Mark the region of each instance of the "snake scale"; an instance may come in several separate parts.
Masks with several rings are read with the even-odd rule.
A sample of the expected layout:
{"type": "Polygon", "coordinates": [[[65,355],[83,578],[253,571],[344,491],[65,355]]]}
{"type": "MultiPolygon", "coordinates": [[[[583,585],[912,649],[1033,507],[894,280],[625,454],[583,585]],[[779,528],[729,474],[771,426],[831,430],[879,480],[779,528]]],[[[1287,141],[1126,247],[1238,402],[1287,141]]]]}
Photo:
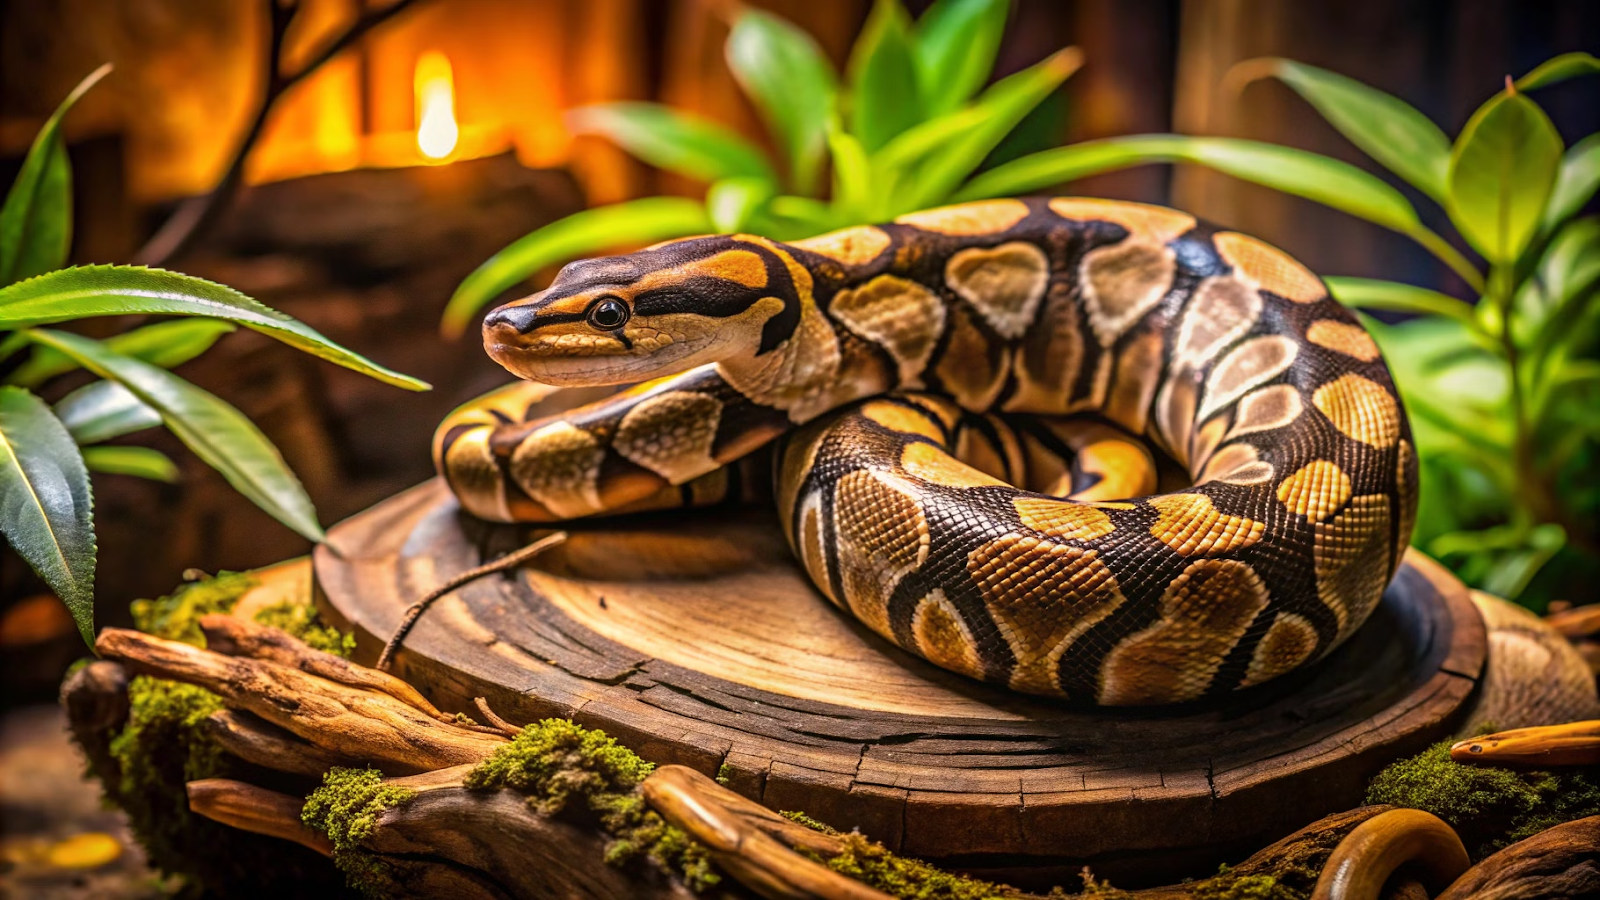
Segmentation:
{"type": "Polygon", "coordinates": [[[549,289],[495,309],[483,324],[487,352],[517,376],[553,386],[645,383],[564,414],[530,418],[516,389],[466,404],[441,425],[434,445],[437,466],[466,511],[489,520],[532,522],[716,501],[731,488],[731,464],[777,438],[774,492],[789,542],[818,590],[881,636],[941,667],[1020,691],[1103,705],[1171,704],[1260,684],[1322,657],[1352,634],[1375,608],[1406,547],[1415,514],[1418,464],[1407,421],[1375,341],[1307,268],[1265,242],[1159,206],[1069,197],[965,203],[785,244],[750,235],[697,237],[565,266],[549,289]]]}

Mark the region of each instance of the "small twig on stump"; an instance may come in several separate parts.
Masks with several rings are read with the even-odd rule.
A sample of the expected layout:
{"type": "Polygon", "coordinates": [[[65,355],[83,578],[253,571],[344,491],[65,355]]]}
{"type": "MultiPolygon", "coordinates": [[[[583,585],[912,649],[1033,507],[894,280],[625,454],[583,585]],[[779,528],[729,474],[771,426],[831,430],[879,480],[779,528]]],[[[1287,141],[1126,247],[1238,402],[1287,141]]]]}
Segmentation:
{"type": "Polygon", "coordinates": [[[522,548],[490,562],[462,572],[428,593],[409,608],[387,643],[375,665],[376,670],[386,671],[404,639],[416,622],[429,606],[443,596],[479,578],[515,567],[547,549],[567,540],[567,533],[558,531],[544,537],[522,548]]]}
{"type": "Polygon", "coordinates": [[[474,701],[475,706],[490,725],[510,737],[517,737],[523,730],[497,715],[488,704],[485,697],[476,697],[474,701]]]}
{"type": "Polygon", "coordinates": [[[287,33],[299,9],[297,0],[267,0],[269,16],[269,36],[262,101],[238,145],[222,178],[211,192],[184,202],[133,257],[136,264],[163,267],[186,251],[197,237],[211,225],[225,208],[242,181],[246,159],[261,136],[276,104],[283,94],[372,30],[413,4],[417,0],[397,0],[388,6],[366,11],[345,31],[336,37],[293,72],[283,72],[283,55],[287,33]]]}

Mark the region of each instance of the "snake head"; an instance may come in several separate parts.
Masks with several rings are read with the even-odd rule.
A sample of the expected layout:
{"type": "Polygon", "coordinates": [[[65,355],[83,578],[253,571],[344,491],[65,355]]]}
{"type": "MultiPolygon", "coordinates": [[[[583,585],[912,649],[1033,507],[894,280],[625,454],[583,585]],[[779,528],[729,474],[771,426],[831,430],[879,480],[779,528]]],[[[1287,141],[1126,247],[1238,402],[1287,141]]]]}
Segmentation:
{"type": "Polygon", "coordinates": [[[548,289],[497,308],[483,320],[484,344],[489,355],[517,376],[553,385],[594,385],[627,383],[673,374],[696,366],[755,354],[762,346],[764,325],[790,305],[772,292],[770,251],[734,237],[718,236],[675,241],[628,255],[577,261],[563,268],[548,289]]]}

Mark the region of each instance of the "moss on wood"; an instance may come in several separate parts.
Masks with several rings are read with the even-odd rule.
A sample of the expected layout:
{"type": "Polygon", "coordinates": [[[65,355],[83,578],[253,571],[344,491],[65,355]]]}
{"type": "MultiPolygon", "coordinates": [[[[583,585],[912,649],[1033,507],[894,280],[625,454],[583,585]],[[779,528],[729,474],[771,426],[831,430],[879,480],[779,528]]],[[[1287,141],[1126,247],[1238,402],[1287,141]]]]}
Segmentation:
{"type": "Polygon", "coordinates": [[[637,788],[655,767],[601,731],[585,728],[567,720],[551,719],[528,725],[519,735],[472,771],[463,782],[470,789],[510,789],[525,795],[533,808],[545,815],[569,815],[596,823],[612,840],[607,849],[606,862],[622,866],[646,857],[679,875],[695,890],[702,890],[719,882],[706,848],[648,808],[637,788]]]}
{"type": "MultiPolygon", "coordinates": [[[[110,741],[109,753],[115,772],[89,772],[101,780],[107,799],[128,813],[130,825],[156,869],[189,878],[189,893],[209,892],[228,897],[339,896],[347,894],[339,872],[312,851],[239,830],[190,813],[185,783],[214,776],[260,780],[265,773],[224,754],[201,727],[207,716],[224,707],[220,698],[202,688],[140,675],[129,682],[129,721],[110,741]]],[[[207,614],[231,612],[240,597],[259,582],[250,572],[225,572],[186,583],[167,596],[132,603],[133,618],[140,631],[204,647],[198,619],[207,614]]],[[[308,606],[309,616],[299,618],[306,628],[335,633],[318,621],[308,606]]]]}
{"type": "Polygon", "coordinates": [[[417,796],[414,790],[382,782],[382,773],[375,769],[356,769],[335,767],[325,774],[323,784],[308,796],[302,810],[302,820],[306,825],[323,831],[334,844],[334,863],[346,874],[349,885],[368,897],[379,898],[393,895],[398,887],[387,864],[360,847],[360,842],[373,833],[379,813],[404,803],[417,796]]]}
{"type": "Polygon", "coordinates": [[[1450,741],[1444,741],[1414,757],[1391,764],[1370,783],[1366,801],[1424,810],[1433,813],[1455,828],[1476,860],[1509,845],[1555,825],[1600,813],[1600,772],[1593,768],[1576,769],[1559,773],[1519,770],[1457,763],[1449,758],[1450,741]]]}
{"type": "Polygon", "coordinates": [[[253,617],[256,623],[285,631],[314,649],[348,658],[355,649],[356,643],[354,634],[324,624],[316,609],[309,604],[288,600],[259,609],[253,617]]]}

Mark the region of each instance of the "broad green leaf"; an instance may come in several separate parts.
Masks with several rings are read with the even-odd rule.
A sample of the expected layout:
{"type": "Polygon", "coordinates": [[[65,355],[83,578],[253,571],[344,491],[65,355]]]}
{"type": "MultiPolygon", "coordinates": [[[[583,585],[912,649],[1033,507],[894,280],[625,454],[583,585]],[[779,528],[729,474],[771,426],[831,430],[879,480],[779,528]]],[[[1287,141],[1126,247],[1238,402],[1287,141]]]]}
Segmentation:
{"type": "Polygon", "coordinates": [[[967,119],[938,152],[930,154],[912,179],[912,190],[907,203],[897,204],[908,209],[918,209],[943,203],[1017,125],[1032,110],[1082,65],[1082,53],[1076,48],[1066,48],[1038,63],[991,86],[968,109],[956,114],[967,119]]]}
{"type": "Polygon", "coordinates": [[[1580,211],[1600,186],[1600,132],[1585,137],[1568,149],[1563,157],[1559,173],[1543,214],[1540,231],[1549,232],[1580,211]]]}
{"type": "Polygon", "coordinates": [[[169,483],[177,481],[179,474],[176,464],[164,454],[152,448],[133,446],[103,446],[83,448],[82,453],[84,462],[89,470],[102,473],[127,475],[169,483]]]}
{"type": "Polygon", "coordinates": [[[63,117],[83,95],[111,71],[107,63],[89,75],[69,94],[39,132],[0,210],[0,287],[57,268],[64,264],[70,247],[72,202],[70,167],[60,130],[63,117]]]}
{"type": "Polygon", "coordinates": [[[849,106],[850,131],[868,152],[874,151],[923,118],[916,65],[910,35],[910,21],[899,0],[876,0],[852,52],[849,64],[850,85],[849,106]]]}
{"type": "Polygon", "coordinates": [[[1366,309],[1377,309],[1412,313],[1419,315],[1439,315],[1448,317],[1469,325],[1473,322],[1473,306],[1452,296],[1416,286],[1389,281],[1351,277],[1325,277],[1326,282],[1336,300],[1348,306],[1366,309]]]}
{"type": "Polygon", "coordinates": [[[1591,74],[1600,73],[1600,59],[1586,52],[1572,52],[1552,58],[1515,81],[1515,85],[1518,90],[1529,90],[1542,87],[1575,77],[1591,74]]]}
{"type": "Polygon", "coordinates": [[[762,152],[735,132],[719,124],[654,103],[618,102],[581,107],[568,113],[567,120],[573,132],[604,135],[633,155],[654,166],[704,181],[738,177],[760,178],[776,183],[776,175],[762,152]]]}
{"type": "Polygon", "coordinates": [[[581,211],[531,232],[495,254],[466,277],[451,297],[442,316],[441,329],[449,339],[461,336],[481,308],[504,292],[546,267],[603,250],[713,232],[715,228],[703,203],[685,198],[651,197],[581,211]]]}
{"type": "MultiPolygon", "coordinates": [[[[128,331],[105,340],[106,346],[115,351],[164,368],[173,368],[203,353],[223,335],[235,331],[235,326],[225,320],[192,318],[157,323],[128,331]]],[[[37,347],[31,357],[6,379],[10,383],[30,387],[77,368],[77,364],[64,355],[45,347],[37,347]]]]}
{"type": "Polygon", "coordinates": [[[1009,0],[937,0],[915,23],[913,35],[920,94],[926,114],[939,115],[954,110],[974,95],[989,78],[1000,45],[1009,7],[1009,0]]]}
{"type": "Polygon", "coordinates": [[[833,195],[835,205],[844,211],[845,215],[858,222],[864,222],[876,218],[875,197],[880,185],[874,184],[865,148],[854,135],[834,128],[829,133],[830,148],[832,153],[834,185],[833,195]]]}
{"type": "Polygon", "coordinates": [[[765,228],[777,228],[780,232],[761,231],[778,240],[796,240],[830,231],[845,225],[831,205],[813,198],[790,195],[780,195],[773,198],[762,212],[765,228]]]}
{"type": "Polygon", "coordinates": [[[33,340],[63,352],[100,377],[119,382],[145,404],[159,412],[167,428],[206,463],[218,471],[239,491],[264,511],[308,539],[320,542],[324,536],[309,497],[274,446],[249,419],[229,404],[165,370],[109,350],[103,344],[82,336],[57,330],[39,329],[29,332],[33,340]]]}
{"type": "Polygon", "coordinates": [[[1481,106],[1465,126],[1453,149],[1448,177],[1450,218],[1470,243],[1491,262],[1508,265],[1515,261],[1537,229],[1558,174],[1563,148],[1559,134],[1543,111],[1525,96],[1502,93],[1481,106]]]}
{"type": "Polygon", "coordinates": [[[791,188],[809,196],[814,190],[826,147],[827,124],[837,92],[837,78],[830,62],[812,37],[789,22],[765,12],[747,6],[741,7],[724,49],[731,72],[756,107],[788,158],[791,188]]]}
{"type": "Polygon", "coordinates": [[[135,266],[90,265],[55,271],[0,289],[0,330],[18,329],[88,317],[131,314],[205,316],[239,323],[308,353],[393,385],[419,391],[430,388],[425,382],[387,369],[333,342],[296,319],[268,307],[228,287],[183,274],[135,266]]]}
{"type": "Polygon", "coordinates": [[[1316,67],[1281,58],[1267,58],[1244,62],[1234,71],[1250,77],[1277,77],[1318,110],[1339,132],[1375,160],[1436,200],[1444,202],[1451,146],[1445,133],[1417,109],[1393,96],[1342,75],[1316,67]]]}
{"type": "Polygon", "coordinates": [[[0,531],[18,553],[66,604],[86,643],[93,645],[93,605],[96,547],[92,511],[92,494],[84,462],[70,435],[42,400],[20,387],[0,387],[0,531]]]}
{"type": "Polygon", "coordinates": [[[78,444],[87,445],[161,425],[161,414],[143,402],[129,390],[115,381],[100,380],[73,391],[54,405],[54,412],[78,444]]]}
{"type": "Polygon", "coordinates": [[[749,230],[751,221],[775,193],[775,183],[766,178],[737,177],[719,180],[708,189],[706,200],[706,207],[713,226],[718,232],[731,233],[749,230]]]}
{"type": "Polygon", "coordinates": [[[1596,339],[1593,320],[1600,306],[1595,300],[1600,284],[1600,217],[1588,216],[1567,222],[1550,241],[1540,262],[1536,278],[1544,302],[1538,305],[1524,304],[1517,309],[1524,319],[1519,322],[1519,336],[1533,332],[1522,348],[1523,362],[1541,386],[1548,385],[1569,365],[1568,357],[1596,339]]]}

